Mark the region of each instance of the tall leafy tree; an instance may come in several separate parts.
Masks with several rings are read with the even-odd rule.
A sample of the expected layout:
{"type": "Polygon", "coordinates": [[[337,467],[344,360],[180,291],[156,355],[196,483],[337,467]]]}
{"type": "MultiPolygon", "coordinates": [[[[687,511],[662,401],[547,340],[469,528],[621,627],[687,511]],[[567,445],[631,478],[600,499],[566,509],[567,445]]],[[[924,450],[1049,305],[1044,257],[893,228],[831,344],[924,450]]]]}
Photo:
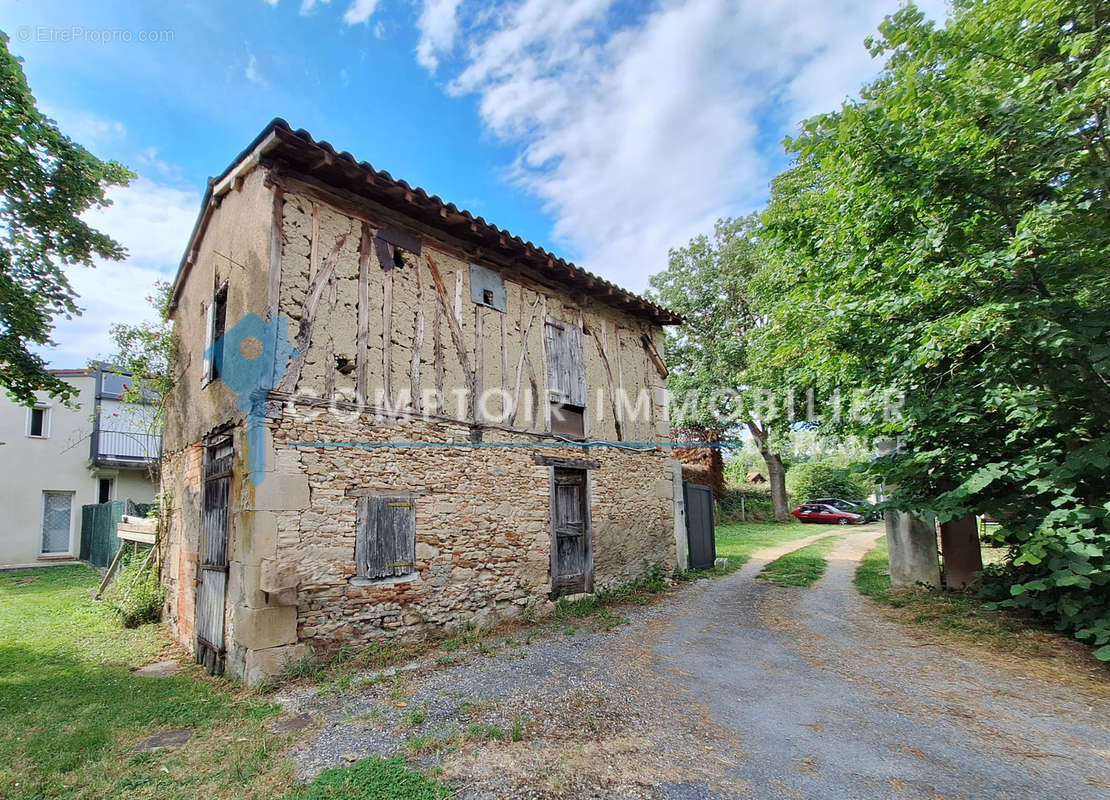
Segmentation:
{"type": "Polygon", "coordinates": [[[30,405],[40,389],[65,400],[73,396],[74,388],[49,372],[43,359],[30,351],[34,345],[49,345],[55,317],[79,315],[76,297],[64,270],[75,265],[91,266],[94,258],[121,259],[126,251],[116,242],[79,218],[84,211],[110,204],[105,195],[108,186],[125,184],[134,176],[116,161],[102,162],[66,136],[37,109],[19,60],[8,51],[8,37],[0,31],[0,246],[0,384],[15,401],[30,405]]]}
{"type": "Polygon", "coordinates": [[[853,103],[805,122],[802,134],[788,143],[796,164],[776,181],[765,222],[772,263],[759,280],[761,296],[773,298],[759,359],[783,381],[833,388],[895,389],[904,396],[900,416],[843,416],[825,429],[897,438],[899,447],[876,462],[876,471],[897,487],[894,501],[900,508],[933,511],[943,520],[982,511],[1004,521],[999,540],[1015,549],[1000,601],[1044,613],[1110,657],[1110,213],[1110,6],[1087,0],[955,0],[946,27],[935,27],[910,5],[888,18],[869,45],[873,55],[885,57],[885,70],[853,103]]]}
{"type": "Polygon", "coordinates": [[[102,360],[118,369],[131,375],[131,379],[126,386],[123,396],[124,403],[142,404],[153,408],[155,412],[152,422],[159,432],[165,421],[165,403],[178,375],[176,339],[169,316],[169,306],[172,294],[172,283],[159,280],[155,285],[153,294],[146,298],[157,315],[156,320],[137,323],[115,323],[110,328],[110,337],[115,348],[114,353],[102,360]]]}
{"type": "Polygon", "coordinates": [[[663,304],[684,316],[686,323],[669,335],[667,345],[668,365],[672,370],[668,386],[679,402],[675,404],[675,422],[686,427],[719,430],[742,425],[751,435],[765,463],[775,518],[789,518],[785,481],[786,466],[780,452],[783,429],[774,428],[759,415],[749,372],[751,338],[761,321],[755,310],[750,282],[761,266],[757,233],[759,224],[756,215],[743,218],[718,220],[712,238],[702,235],[691,240],[687,246],[670,251],[668,270],[651,277],[652,294],[663,304]]]}

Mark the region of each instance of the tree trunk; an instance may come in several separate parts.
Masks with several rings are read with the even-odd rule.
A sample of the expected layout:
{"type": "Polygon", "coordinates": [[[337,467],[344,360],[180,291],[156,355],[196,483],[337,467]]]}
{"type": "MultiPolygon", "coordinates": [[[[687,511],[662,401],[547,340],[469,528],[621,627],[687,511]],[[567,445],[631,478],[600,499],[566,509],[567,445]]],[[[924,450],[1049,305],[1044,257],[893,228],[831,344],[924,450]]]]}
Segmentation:
{"type": "Polygon", "coordinates": [[[761,451],[768,470],[768,480],[771,492],[773,512],[775,520],[781,521],[790,519],[790,511],[785,484],[786,469],[779,455],[768,451],[761,451]]]}
{"type": "Polygon", "coordinates": [[[769,446],[770,432],[768,428],[749,422],[747,425],[764,460],[767,470],[767,478],[771,493],[773,516],[776,521],[784,521],[790,519],[790,511],[785,484],[786,469],[780,455],[772,451],[769,446]]]}

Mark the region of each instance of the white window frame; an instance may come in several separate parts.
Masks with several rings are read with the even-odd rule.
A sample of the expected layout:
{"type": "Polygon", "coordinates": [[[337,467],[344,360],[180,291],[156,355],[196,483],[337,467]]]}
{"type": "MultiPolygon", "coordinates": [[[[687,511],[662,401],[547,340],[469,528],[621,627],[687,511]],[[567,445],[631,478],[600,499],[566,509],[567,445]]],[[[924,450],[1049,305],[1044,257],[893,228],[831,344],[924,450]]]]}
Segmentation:
{"type": "Polygon", "coordinates": [[[46,489],[41,492],[40,509],[39,543],[38,542],[39,556],[45,558],[55,558],[73,555],[74,544],[75,524],[76,515],[74,511],[75,507],[76,492],[72,490],[54,489],[46,489]],[[43,550],[43,531],[45,523],[46,505],[46,499],[48,494],[64,494],[70,497],[70,513],[69,538],[65,551],[47,552],[43,550]]]}
{"type": "Polygon", "coordinates": [[[27,409],[26,424],[26,435],[28,438],[47,439],[51,437],[52,417],[52,408],[51,404],[42,402],[36,402],[32,407],[27,409]],[[41,435],[31,434],[32,422],[34,410],[43,410],[43,431],[41,435]]]}
{"type": "Polygon", "coordinates": [[[206,334],[202,362],[202,376],[201,387],[203,388],[209,385],[212,381],[212,359],[209,353],[213,345],[215,293],[213,293],[208,300],[206,312],[205,329],[206,334]]]}

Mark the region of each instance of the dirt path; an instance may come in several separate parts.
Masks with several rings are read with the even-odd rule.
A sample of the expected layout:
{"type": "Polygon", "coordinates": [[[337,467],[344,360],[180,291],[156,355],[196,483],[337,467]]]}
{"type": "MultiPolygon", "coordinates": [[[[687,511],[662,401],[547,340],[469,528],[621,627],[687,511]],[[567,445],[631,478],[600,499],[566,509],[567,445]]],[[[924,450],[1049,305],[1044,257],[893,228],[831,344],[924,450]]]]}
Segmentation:
{"type": "Polygon", "coordinates": [[[291,711],[312,713],[326,724],[296,756],[302,775],[366,755],[421,751],[427,764],[438,764],[460,798],[1110,798],[1106,766],[1110,757],[1107,693],[1084,694],[1051,682],[1016,674],[997,664],[966,656],[947,644],[914,640],[913,633],[880,615],[851,585],[856,563],[881,532],[871,528],[851,533],[833,549],[827,574],[809,589],[787,589],[752,579],[767,562],[820,536],[762,551],[733,576],[690,584],[662,603],[628,612],[631,621],[611,632],[571,629],[527,642],[521,636],[489,653],[472,652],[450,665],[421,664],[379,680],[330,690],[287,690],[280,698],[291,711]],[[520,741],[490,740],[499,731],[511,740],[515,725],[520,741]]]}

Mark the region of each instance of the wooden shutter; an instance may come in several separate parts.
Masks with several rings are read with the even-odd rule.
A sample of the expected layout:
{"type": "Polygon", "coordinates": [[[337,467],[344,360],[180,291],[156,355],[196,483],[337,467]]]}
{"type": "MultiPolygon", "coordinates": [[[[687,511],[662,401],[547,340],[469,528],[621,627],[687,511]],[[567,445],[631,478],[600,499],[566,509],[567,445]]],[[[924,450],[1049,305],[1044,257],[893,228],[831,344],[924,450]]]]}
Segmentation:
{"type": "Polygon", "coordinates": [[[547,349],[548,367],[548,389],[551,401],[562,404],[585,408],[587,403],[587,392],[582,334],[582,328],[548,317],[545,327],[545,344],[547,349]]]}
{"type": "Polygon", "coordinates": [[[371,580],[412,573],[414,568],[415,524],[415,508],[412,498],[389,496],[371,496],[360,498],[356,518],[356,568],[358,577],[371,580]]]}

